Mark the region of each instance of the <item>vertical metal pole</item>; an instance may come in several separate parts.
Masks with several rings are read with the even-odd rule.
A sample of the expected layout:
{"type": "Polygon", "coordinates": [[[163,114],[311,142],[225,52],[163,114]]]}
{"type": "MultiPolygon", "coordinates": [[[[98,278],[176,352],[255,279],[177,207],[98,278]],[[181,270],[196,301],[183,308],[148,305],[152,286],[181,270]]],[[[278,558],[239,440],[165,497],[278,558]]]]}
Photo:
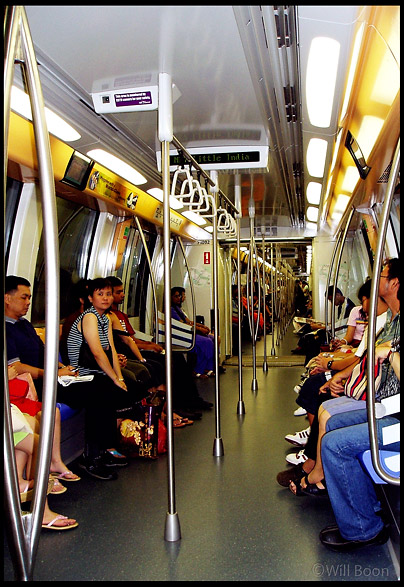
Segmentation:
{"type": "Polygon", "coordinates": [[[237,414],[241,415],[245,414],[245,407],[243,399],[242,372],[242,322],[243,310],[241,298],[241,270],[240,247],[240,234],[241,212],[241,178],[238,173],[235,178],[235,205],[239,212],[236,217],[237,233],[237,268],[238,300],[238,370],[239,392],[239,400],[237,406],[237,414]]]}
{"type": "Polygon", "coordinates": [[[275,325],[274,320],[275,322],[274,289],[276,272],[273,265],[273,243],[271,243],[271,296],[272,328],[272,341],[271,356],[275,356],[275,325]]]}
{"type": "Polygon", "coordinates": [[[167,430],[168,452],[167,464],[168,468],[168,511],[166,516],[164,537],[167,542],[174,542],[181,538],[179,519],[176,510],[175,489],[174,454],[173,423],[172,388],[172,339],[171,316],[171,270],[170,247],[170,207],[169,202],[170,192],[169,157],[169,144],[172,140],[173,135],[172,116],[172,91],[171,76],[165,73],[159,73],[159,98],[158,127],[159,139],[162,144],[162,172],[163,194],[163,245],[164,267],[164,301],[165,321],[166,383],[167,405],[167,430]]]}
{"type": "Polygon", "coordinates": [[[380,275],[383,262],[383,256],[390,212],[393,200],[396,183],[400,168],[400,140],[399,138],[396,148],[393,160],[381,214],[379,232],[375,254],[372,283],[371,287],[367,345],[368,351],[367,369],[368,385],[368,391],[366,399],[367,405],[369,435],[372,463],[377,474],[387,483],[394,485],[400,485],[400,479],[393,477],[384,470],[380,461],[377,431],[376,420],[375,399],[375,386],[373,374],[374,373],[375,357],[376,319],[377,298],[380,284],[380,275]]]}
{"type": "Polygon", "coordinates": [[[32,511],[21,518],[18,497],[11,431],[12,427],[9,411],[7,371],[4,364],[6,410],[4,431],[6,451],[4,460],[6,487],[6,514],[8,521],[15,524],[9,535],[12,540],[10,547],[14,560],[16,574],[20,580],[32,580],[36,554],[40,536],[44,507],[47,491],[54,427],[56,396],[59,319],[59,256],[55,190],[49,136],[45,116],[44,103],[35,52],[24,7],[6,7],[5,19],[6,23],[6,58],[4,83],[5,105],[5,126],[4,145],[5,149],[4,172],[7,164],[7,144],[9,125],[9,111],[11,87],[17,48],[18,36],[20,41],[20,60],[24,68],[31,105],[41,193],[45,258],[45,312],[46,340],[44,362],[44,379],[43,404],[35,478],[32,511]]]}
{"type": "Polygon", "coordinates": [[[263,261],[262,278],[263,300],[263,317],[264,323],[263,321],[264,335],[264,351],[263,366],[263,370],[266,374],[268,371],[267,355],[266,342],[266,258],[265,241],[263,233],[262,236],[262,255],[263,261]]]}
{"type": "Polygon", "coordinates": [[[254,303],[253,299],[254,285],[254,253],[255,249],[254,230],[255,206],[252,194],[251,197],[248,208],[249,208],[250,230],[250,252],[249,256],[250,266],[250,273],[249,277],[250,281],[250,296],[249,304],[251,308],[250,326],[252,341],[253,371],[253,376],[251,386],[252,391],[258,391],[258,384],[256,374],[256,341],[259,323],[259,312],[258,310],[257,325],[257,330],[254,329],[254,303]]]}
{"type": "MultiPolygon", "coordinates": [[[[353,216],[355,211],[355,207],[352,207],[351,211],[346,223],[341,240],[340,247],[338,253],[335,272],[334,285],[332,301],[331,338],[334,339],[335,335],[335,302],[337,282],[343,251],[345,244],[347,233],[353,216]]],[[[343,316],[340,317],[343,318],[343,316]]]]}
{"type": "MultiPolygon", "coordinates": [[[[213,456],[220,457],[224,455],[223,441],[221,437],[220,406],[220,388],[219,365],[219,342],[218,344],[219,320],[218,289],[218,252],[217,229],[217,217],[215,217],[213,224],[213,290],[214,312],[215,327],[214,336],[215,360],[215,371],[216,375],[215,380],[215,435],[213,449],[213,456]]],[[[216,184],[211,190],[215,195],[215,202],[217,208],[218,206],[218,186],[217,171],[211,171],[211,178],[216,184]]]]}

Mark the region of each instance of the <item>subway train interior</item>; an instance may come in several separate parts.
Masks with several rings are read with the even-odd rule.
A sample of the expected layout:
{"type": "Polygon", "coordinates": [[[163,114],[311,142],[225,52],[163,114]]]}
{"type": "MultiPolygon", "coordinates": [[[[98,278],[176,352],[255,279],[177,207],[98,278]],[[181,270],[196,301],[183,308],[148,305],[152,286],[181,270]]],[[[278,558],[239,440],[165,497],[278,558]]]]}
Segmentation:
{"type": "MultiPolygon", "coordinates": [[[[167,6],[45,6],[6,6],[4,12],[4,277],[21,276],[30,282],[31,301],[25,315],[45,344],[43,405],[31,501],[21,501],[9,388],[11,381],[6,330],[4,325],[4,581],[395,581],[400,579],[399,451],[392,451],[387,465],[377,440],[372,367],[375,362],[376,304],[385,260],[400,257],[400,6],[167,6]],[[120,307],[139,339],[164,346],[166,447],[154,458],[134,457],[110,479],[95,479],[79,466],[85,446],[85,409],[70,409],[62,414],[60,448],[63,461],[80,480],[66,485],[62,495],[47,495],[57,397],[59,338],[64,323],[72,311],[77,282],[116,275],[122,282],[125,296],[120,307]],[[324,528],[337,524],[331,486],[321,495],[295,494],[276,480],[279,473],[301,464],[311,422],[296,402],[308,361],[297,329],[311,318],[323,324],[323,353],[330,341],[345,334],[337,329],[337,290],[359,307],[358,290],[370,277],[372,281],[367,321],[368,371],[367,412],[370,460],[360,465],[375,494],[388,539],[345,550],[328,548],[319,537],[324,528]],[[201,322],[210,330],[212,368],[208,374],[195,372],[196,327],[164,318],[171,310],[171,288],[179,286],[187,292],[182,308],[192,323],[201,322]],[[180,357],[204,408],[177,418],[173,394],[182,374],[174,371],[180,357]],[[43,529],[45,498],[51,510],[78,521],[78,526],[62,531],[43,529]],[[301,281],[305,287],[305,309],[297,301],[301,281]]],[[[399,417],[398,403],[385,417],[399,417]]],[[[361,502],[361,486],[356,484],[356,501],[361,502]]]]}

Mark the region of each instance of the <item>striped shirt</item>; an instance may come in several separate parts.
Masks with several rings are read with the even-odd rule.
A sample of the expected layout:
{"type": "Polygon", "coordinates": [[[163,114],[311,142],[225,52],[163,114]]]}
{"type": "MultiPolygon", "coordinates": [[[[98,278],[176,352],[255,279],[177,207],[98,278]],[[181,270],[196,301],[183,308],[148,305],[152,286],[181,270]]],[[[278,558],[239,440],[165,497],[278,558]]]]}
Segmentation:
{"type": "Polygon", "coordinates": [[[92,313],[97,317],[98,331],[101,345],[104,350],[108,349],[109,345],[108,333],[109,325],[109,319],[107,314],[100,315],[92,305],[89,309],[84,312],[74,321],[67,339],[67,345],[69,361],[72,366],[79,368],[79,375],[86,375],[93,373],[105,374],[105,372],[101,370],[93,370],[80,366],[79,363],[80,348],[83,343],[83,336],[78,327],[78,326],[85,314],[92,313]]]}

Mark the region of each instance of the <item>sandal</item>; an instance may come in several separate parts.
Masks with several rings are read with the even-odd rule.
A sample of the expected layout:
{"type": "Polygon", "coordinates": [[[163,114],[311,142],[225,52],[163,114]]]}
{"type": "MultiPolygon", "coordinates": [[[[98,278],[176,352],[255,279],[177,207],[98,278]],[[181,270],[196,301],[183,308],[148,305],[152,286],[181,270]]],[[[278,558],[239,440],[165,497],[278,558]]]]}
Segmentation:
{"type": "Polygon", "coordinates": [[[115,449],[107,449],[107,453],[108,452],[114,457],[118,459],[126,459],[127,457],[121,453],[119,452],[115,449]]]}
{"type": "Polygon", "coordinates": [[[328,496],[328,493],[325,482],[325,478],[320,481],[324,486],[324,488],[319,488],[316,483],[312,484],[308,481],[308,475],[306,475],[301,479],[304,479],[306,484],[304,488],[300,486],[301,494],[310,495],[310,496],[319,497],[328,496]]]}
{"type": "Polygon", "coordinates": [[[28,502],[32,500],[33,490],[32,488],[29,488],[30,482],[27,482],[27,484],[23,492],[20,492],[20,499],[21,503],[23,503],[28,502]]]}
{"type": "Polygon", "coordinates": [[[301,479],[307,477],[308,473],[306,473],[302,468],[299,474],[297,474],[296,478],[291,481],[288,486],[290,490],[295,496],[299,496],[303,495],[301,485],[301,479]]]}
{"type": "Polygon", "coordinates": [[[42,528],[52,530],[63,530],[70,529],[74,528],[78,526],[78,522],[75,521],[71,524],[69,524],[61,526],[57,526],[53,525],[59,520],[69,520],[68,516],[59,515],[46,525],[46,523],[42,523],[42,528]]]}
{"type": "Polygon", "coordinates": [[[208,370],[210,371],[206,371],[205,373],[207,377],[215,377],[215,374],[213,370],[208,370]]]}
{"type": "Polygon", "coordinates": [[[173,427],[175,428],[179,428],[184,427],[187,425],[183,422],[182,422],[181,418],[177,419],[173,419],[173,427]]]}
{"type": "Polygon", "coordinates": [[[58,478],[52,477],[51,478],[53,481],[53,485],[49,493],[53,495],[56,495],[61,494],[67,491],[67,488],[61,484],[58,480],[58,478]]]}
{"type": "Polygon", "coordinates": [[[72,471],[68,470],[65,471],[61,473],[55,472],[51,472],[51,476],[55,479],[62,479],[65,481],[72,482],[79,481],[81,478],[73,473],[72,471]],[[67,475],[71,475],[68,478],[67,475]]]}

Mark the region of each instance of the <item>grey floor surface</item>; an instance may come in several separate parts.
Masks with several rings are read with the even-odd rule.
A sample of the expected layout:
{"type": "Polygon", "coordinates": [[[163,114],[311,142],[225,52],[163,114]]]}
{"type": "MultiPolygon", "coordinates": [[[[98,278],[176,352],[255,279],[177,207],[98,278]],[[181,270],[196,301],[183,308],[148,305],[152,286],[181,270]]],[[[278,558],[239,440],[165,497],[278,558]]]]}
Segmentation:
{"type": "MultiPolygon", "coordinates": [[[[220,457],[212,456],[217,427],[214,410],[204,413],[203,418],[192,426],[174,431],[175,459],[175,503],[181,530],[181,540],[169,543],[163,538],[168,506],[167,455],[154,462],[132,461],[128,467],[120,471],[118,480],[111,482],[96,481],[83,475],[81,482],[69,484],[67,493],[50,497],[52,510],[77,518],[80,527],[66,532],[42,532],[33,580],[40,581],[374,581],[397,580],[387,545],[343,555],[329,551],[318,541],[319,530],[335,520],[328,499],[294,496],[276,483],[276,473],[288,467],[284,457],[295,449],[283,439],[285,434],[306,428],[309,422],[303,417],[294,417],[295,401],[294,385],[299,381],[302,365],[272,367],[264,374],[260,363],[257,368],[258,391],[251,392],[252,367],[243,367],[243,397],[246,414],[237,416],[239,393],[237,365],[227,366],[226,373],[220,376],[220,433],[224,454],[220,457]]],[[[278,356],[290,355],[290,349],[296,345],[296,339],[290,330],[276,350],[278,356]]],[[[197,381],[200,392],[205,399],[215,401],[215,382],[211,380],[197,381]]],[[[5,540],[4,555],[4,580],[13,582],[13,569],[5,540]]],[[[247,362],[252,347],[244,346],[243,355],[247,362]]],[[[257,344],[257,356],[263,356],[262,340],[257,344]]]]}

